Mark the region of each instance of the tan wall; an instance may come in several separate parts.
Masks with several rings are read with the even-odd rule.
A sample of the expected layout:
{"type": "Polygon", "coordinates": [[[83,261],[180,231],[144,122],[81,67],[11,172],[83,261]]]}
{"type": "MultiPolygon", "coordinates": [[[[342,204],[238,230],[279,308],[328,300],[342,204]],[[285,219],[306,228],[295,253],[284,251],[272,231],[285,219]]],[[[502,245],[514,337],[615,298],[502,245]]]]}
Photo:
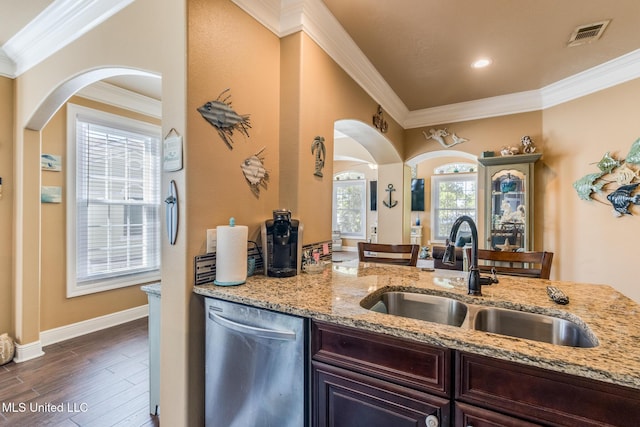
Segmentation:
{"type": "MultiPolygon", "coordinates": [[[[42,265],[41,293],[42,301],[41,308],[40,329],[43,331],[143,305],[147,303],[145,294],[138,285],[114,290],[71,298],[66,298],[66,202],[70,196],[65,187],[68,169],[67,156],[67,124],[66,106],[59,110],[42,131],[42,152],[62,156],[63,167],[61,172],[42,171],[42,186],[62,186],[63,204],[41,204],[42,214],[42,265]]],[[[161,121],[121,109],[94,102],[75,96],[70,102],[76,104],[122,116],[159,125],[161,121]]]]}
{"type": "MultiPolygon", "coordinates": [[[[640,289],[637,285],[637,268],[635,261],[637,250],[636,240],[640,232],[640,207],[631,207],[632,214],[616,219],[612,214],[612,208],[605,198],[601,198],[604,203],[580,200],[571,184],[586,174],[597,172],[596,164],[607,151],[621,160],[626,158],[632,143],[640,136],[637,125],[640,109],[637,99],[640,92],[640,78],[544,111],[544,161],[540,185],[536,181],[536,188],[544,197],[544,203],[541,207],[544,221],[536,230],[543,235],[545,248],[555,252],[552,273],[556,279],[590,283],[602,283],[611,285],[640,303],[640,289]]],[[[541,210],[536,209],[537,217],[541,210]]]]}
{"type": "Polygon", "coordinates": [[[0,176],[2,180],[2,191],[0,201],[0,333],[9,332],[13,337],[12,304],[13,295],[12,288],[12,243],[13,235],[12,231],[13,215],[13,158],[14,138],[13,129],[14,87],[13,80],[0,76],[0,115],[1,119],[0,124],[0,176]]]}
{"type": "MultiPolygon", "coordinates": [[[[420,214],[423,225],[423,244],[427,244],[430,238],[431,226],[430,202],[431,192],[430,176],[437,165],[458,161],[470,161],[461,156],[455,156],[456,152],[468,153],[478,157],[485,151],[493,151],[497,156],[504,146],[520,146],[520,138],[524,135],[529,135],[533,140],[538,152],[545,152],[545,142],[542,136],[542,111],[538,111],[491,118],[454,123],[437,125],[407,130],[405,139],[406,143],[405,151],[407,160],[426,154],[437,157],[418,162],[418,177],[425,178],[425,212],[420,214]],[[425,139],[422,133],[433,129],[447,128],[449,133],[468,139],[468,141],[445,150],[437,141],[425,139]],[[439,157],[450,152],[452,156],[439,157]]],[[[477,220],[479,239],[484,240],[484,198],[483,169],[479,165],[478,172],[478,216],[477,220]]],[[[543,225],[542,214],[535,214],[534,225],[534,249],[544,249],[543,234],[537,231],[543,225]]],[[[536,165],[535,188],[542,182],[541,172],[544,168],[545,155],[536,165]]],[[[544,203],[544,198],[542,194],[536,191],[534,195],[535,212],[540,212],[544,203]]],[[[452,143],[451,137],[447,137],[445,142],[452,143]]],[[[414,214],[412,220],[416,220],[414,214]]]]}
{"type": "MultiPolygon", "coordinates": [[[[305,33],[296,33],[284,39],[282,45],[283,79],[289,82],[282,100],[283,105],[281,151],[288,153],[286,158],[282,158],[281,198],[294,206],[305,225],[305,243],[331,240],[331,222],[333,138],[334,123],[341,119],[354,119],[370,124],[378,105],[322,50],[305,33]],[[316,135],[324,136],[327,153],[323,179],[313,176],[315,166],[314,157],[311,153],[311,145],[316,135]],[[289,78],[288,72],[294,73],[300,70],[299,85],[295,84],[296,74],[289,78]],[[296,132],[288,132],[288,126],[295,126],[298,120],[300,124],[296,132]],[[299,99],[299,109],[293,108],[299,99]],[[287,180],[283,179],[287,169],[287,180]]],[[[387,119],[390,129],[385,135],[402,155],[403,130],[393,120],[387,119]]]]}

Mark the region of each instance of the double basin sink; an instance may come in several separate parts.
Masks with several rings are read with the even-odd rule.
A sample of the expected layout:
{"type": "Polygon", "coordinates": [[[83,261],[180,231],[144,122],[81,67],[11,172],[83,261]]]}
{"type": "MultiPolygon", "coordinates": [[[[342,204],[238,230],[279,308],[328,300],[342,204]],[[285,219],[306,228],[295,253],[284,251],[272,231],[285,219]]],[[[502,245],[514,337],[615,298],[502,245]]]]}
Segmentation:
{"type": "Polygon", "coordinates": [[[470,329],[564,346],[588,348],[597,346],[597,340],[582,326],[569,320],[547,315],[495,307],[468,304],[452,298],[433,295],[408,292],[396,292],[391,291],[382,293],[378,296],[371,296],[363,300],[362,306],[372,311],[459,327],[467,324],[470,329]]]}

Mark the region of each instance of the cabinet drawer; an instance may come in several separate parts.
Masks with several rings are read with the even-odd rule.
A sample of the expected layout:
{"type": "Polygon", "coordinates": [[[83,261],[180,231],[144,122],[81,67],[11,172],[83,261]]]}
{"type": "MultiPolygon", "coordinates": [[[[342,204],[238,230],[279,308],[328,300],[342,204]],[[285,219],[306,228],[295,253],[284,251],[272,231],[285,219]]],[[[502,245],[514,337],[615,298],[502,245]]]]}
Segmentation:
{"type": "Polygon", "coordinates": [[[498,413],[485,409],[480,408],[462,403],[456,401],[455,406],[455,427],[538,427],[540,424],[529,423],[520,419],[498,413]]]}
{"type": "Polygon", "coordinates": [[[547,425],[577,426],[619,426],[640,425],[640,392],[633,389],[547,370],[465,353],[456,353],[456,383],[455,398],[461,401],[524,418],[547,425]]]}
{"type": "Polygon", "coordinates": [[[427,427],[427,417],[436,417],[440,426],[449,426],[451,421],[450,399],[435,396],[398,385],[319,362],[313,362],[313,427],[351,427],[356,426],[379,427],[427,427]]]}
{"type": "Polygon", "coordinates": [[[312,327],[312,356],[314,360],[321,361],[420,390],[447,397],[451,396],[451,355],[450,350],[383,335],[315,321],[312,327]]]}

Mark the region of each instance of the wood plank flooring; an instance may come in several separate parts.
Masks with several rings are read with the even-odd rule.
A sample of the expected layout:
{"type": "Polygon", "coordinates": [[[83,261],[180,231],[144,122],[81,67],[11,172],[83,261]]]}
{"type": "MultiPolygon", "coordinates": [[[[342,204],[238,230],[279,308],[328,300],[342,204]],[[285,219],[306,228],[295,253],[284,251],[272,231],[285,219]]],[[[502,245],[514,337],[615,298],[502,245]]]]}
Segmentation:
{"type": "Polygon", "coordinates": [[[84,426],[91,427],[114,426],[128,427],[143,426],[159,426],[159,418],[149,414],[148,371],[148,350],[147,317],[135,321],[48,346],[44,348],[45,356],[18,364],[12,362],[0,367],[0,425],[33,427],[46,425],[65,427],[84,426]]]}

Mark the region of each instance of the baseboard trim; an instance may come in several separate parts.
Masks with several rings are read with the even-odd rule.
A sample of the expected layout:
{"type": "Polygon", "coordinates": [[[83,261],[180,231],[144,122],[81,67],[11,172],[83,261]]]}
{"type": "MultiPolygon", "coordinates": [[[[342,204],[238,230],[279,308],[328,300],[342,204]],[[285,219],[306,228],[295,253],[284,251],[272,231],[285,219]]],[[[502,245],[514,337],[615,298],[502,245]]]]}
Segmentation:
{"type": "Polygon", "coordinates": [[[97,331],[148,316],[148,305],[141,306],[117,312],[80,322],[40,332],[40,340],[42,347],[97,331]]]}
{"type": "Polygon", "coordinates": [[[16,343],[15,348],[15,352],[13,362],[17,363],[21,363],[29,360],[37,358],[45,354],[42,350],[42,343],[43,342],[39,341],[34,342],[22,345],[16,343]]]}

